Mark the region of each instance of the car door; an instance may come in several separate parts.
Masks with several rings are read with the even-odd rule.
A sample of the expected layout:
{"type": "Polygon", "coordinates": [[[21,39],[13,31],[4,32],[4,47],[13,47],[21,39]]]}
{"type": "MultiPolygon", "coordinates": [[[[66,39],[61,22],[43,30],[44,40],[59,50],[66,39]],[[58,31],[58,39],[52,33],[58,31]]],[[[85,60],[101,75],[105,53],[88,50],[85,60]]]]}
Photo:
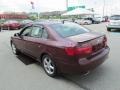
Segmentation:
{"type": "Polygon", "coordinates": [[[23,52],[26,52],[25,44],[27,40],[27,39],[29,36],[31,32],[32,28],[31,26],[29,27],[27,27],[20,32],[20,35],[14,38],[15,46],[16,44],[17,48],[23,52]]]}
{"type": "Polygon", "coordinates": [[[33,26],[30,37],[28,39],[26,43],[26,45],[27,53],[36,58],[38,57],[44,48],[42,47],[44,40],[42,37],[44,33],[44,37],[48,38],[47,37],[47,32],[45,35],[44,30],[42,25],[38,25],[40,26],[33,26]]]}

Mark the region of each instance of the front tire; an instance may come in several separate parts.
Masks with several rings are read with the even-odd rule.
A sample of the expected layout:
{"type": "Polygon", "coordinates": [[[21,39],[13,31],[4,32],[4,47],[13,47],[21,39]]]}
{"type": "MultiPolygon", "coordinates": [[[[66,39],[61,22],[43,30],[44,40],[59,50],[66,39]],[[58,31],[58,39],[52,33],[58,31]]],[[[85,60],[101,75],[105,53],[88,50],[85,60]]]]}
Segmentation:
{"type": "Polygon", "coordinates": [[[12,42],[11,45],[11,46],[13,54],[18,55],[20,54],[20,52],[12,42]]]}
{"type": "Polygon", "coordinates": [[[44,70],[48,76],[53,77],[55,77],[57,74],[57,69],[55,64],[49,55],[44,55],[42,59],[42,62],[44,70]]]}
{"type": "Polygon", "coordinates": [[[83,23],[86,25],[89,25],[88,22],[83,23]]]}

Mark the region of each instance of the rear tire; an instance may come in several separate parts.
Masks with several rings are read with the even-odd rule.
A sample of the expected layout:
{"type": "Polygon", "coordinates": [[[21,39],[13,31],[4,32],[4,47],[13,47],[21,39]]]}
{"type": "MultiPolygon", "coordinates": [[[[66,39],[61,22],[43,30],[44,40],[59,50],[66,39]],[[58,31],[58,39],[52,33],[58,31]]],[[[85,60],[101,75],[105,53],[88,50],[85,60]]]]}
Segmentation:
{"type": "Polygon", "coordinates": [[[20,54],[20,52],[12,42],[11,45],[11,46],[13,54],[18,55],[20,54]]]}
{"type": "Polygon", "coordinates": [[[111,32],[111,29],[109,28],[107,28],[107,31],[111,32]]]}
{"type": "Polygon", "coordinates": [[[42,62],[43,68],[47,75],[51,77],[55,77],[57,74],[57,69],[55,64],[49,55],[44,55],[42,58],[42,62]]]}

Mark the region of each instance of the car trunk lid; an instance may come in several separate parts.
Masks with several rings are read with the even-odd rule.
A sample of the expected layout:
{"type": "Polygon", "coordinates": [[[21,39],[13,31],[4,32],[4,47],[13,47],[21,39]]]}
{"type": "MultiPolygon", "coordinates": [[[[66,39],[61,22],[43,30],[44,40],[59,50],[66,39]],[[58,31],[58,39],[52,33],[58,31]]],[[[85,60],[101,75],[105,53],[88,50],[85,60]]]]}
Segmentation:
{"type": "MultiPolygon", "coordinates": [[[[77,48],[81,48],[90,47],[92,48],[92,52],[86,55],[89,55],[95,53],[100,50],[104,48],[106,43],[105,39],[105,35],[98,34],[92,33],[84,33],[86,34],[82,34],[74,36],[68,37],[68,39],[78,43],[77,46],[77,48]]],[[[83,56],[85,56],[84,54],[83,56]]]]}

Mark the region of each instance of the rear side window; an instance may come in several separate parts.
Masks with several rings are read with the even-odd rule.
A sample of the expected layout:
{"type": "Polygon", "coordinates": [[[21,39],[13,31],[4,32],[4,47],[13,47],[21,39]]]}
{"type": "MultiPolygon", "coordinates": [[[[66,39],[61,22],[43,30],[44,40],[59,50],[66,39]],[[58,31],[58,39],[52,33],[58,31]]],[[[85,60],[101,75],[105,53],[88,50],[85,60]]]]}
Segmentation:
{"type": "Polygon", "coordinates": [[[65,24],[60,23],[58,24],[53,24],[49,26],[54,30],[61,36],[65,38],[66,37],[74,36],[77,35],[89,32],[90,31],[85,28],[77,24],[73,23],[63,23],[65,24]]]}

